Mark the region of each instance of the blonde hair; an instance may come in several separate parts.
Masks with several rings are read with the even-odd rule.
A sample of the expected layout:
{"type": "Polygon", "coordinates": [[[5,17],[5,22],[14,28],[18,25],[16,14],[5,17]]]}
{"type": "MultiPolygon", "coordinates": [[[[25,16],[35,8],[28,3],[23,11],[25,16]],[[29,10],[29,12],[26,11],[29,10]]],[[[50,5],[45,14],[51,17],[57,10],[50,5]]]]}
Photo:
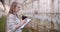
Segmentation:
{"type": "Polygon", "coordinates": [[[15,13],[15,8],[17,7],[18,3],[17,2],[13,2],[10,8],[9,13],[13,13],[11,14],[15,13]]]}

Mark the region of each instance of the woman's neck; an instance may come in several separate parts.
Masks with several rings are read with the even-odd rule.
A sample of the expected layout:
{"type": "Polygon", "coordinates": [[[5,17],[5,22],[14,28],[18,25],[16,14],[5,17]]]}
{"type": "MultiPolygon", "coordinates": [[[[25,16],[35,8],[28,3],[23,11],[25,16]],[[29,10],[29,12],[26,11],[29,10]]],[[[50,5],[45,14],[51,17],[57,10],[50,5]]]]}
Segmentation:
{"type": "Polygon", "coordinates": [[[18,17],[17,13],[14,13],[15,16],[18,17]]]}

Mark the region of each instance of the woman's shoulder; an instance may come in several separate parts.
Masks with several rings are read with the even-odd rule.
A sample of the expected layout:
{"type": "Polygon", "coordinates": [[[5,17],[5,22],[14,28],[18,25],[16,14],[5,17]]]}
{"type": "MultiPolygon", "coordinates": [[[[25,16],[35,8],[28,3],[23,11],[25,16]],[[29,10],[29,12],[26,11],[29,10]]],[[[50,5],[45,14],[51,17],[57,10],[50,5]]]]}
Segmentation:
{"type": "Polygon", "coordinates": [[[8,14],[7,19],[8,22],[14,22],[15,20],[15,18],[13,14],[8,14]]]}
{"type": "Polygon", "coordinates": [[[16,17],[12,14],[9,14],[8,17],[9,18],[13,18],[16,17]]]}

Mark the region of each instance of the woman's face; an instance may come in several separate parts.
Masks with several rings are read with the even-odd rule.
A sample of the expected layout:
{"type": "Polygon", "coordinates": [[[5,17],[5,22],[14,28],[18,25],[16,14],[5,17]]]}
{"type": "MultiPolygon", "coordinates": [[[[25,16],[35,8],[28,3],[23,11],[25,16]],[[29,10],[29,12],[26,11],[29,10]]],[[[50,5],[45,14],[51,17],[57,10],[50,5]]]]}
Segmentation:
{"type": "Polygon", "coordinates": [[[20,5],[17,5],[15,10],[16,10],[17,13],[20,9],[20,5]]]}

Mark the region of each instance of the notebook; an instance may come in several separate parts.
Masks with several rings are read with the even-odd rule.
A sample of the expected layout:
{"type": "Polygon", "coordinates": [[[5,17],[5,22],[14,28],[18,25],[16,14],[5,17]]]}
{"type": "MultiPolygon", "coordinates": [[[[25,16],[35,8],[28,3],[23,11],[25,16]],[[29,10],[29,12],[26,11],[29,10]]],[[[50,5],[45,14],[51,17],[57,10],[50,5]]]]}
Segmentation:
{"type": "Polygon", "coordinates": [[[25,27],[31,20],[30,18],[26,18],[26,23],[20,27],[21,29],[25,27]]]}

